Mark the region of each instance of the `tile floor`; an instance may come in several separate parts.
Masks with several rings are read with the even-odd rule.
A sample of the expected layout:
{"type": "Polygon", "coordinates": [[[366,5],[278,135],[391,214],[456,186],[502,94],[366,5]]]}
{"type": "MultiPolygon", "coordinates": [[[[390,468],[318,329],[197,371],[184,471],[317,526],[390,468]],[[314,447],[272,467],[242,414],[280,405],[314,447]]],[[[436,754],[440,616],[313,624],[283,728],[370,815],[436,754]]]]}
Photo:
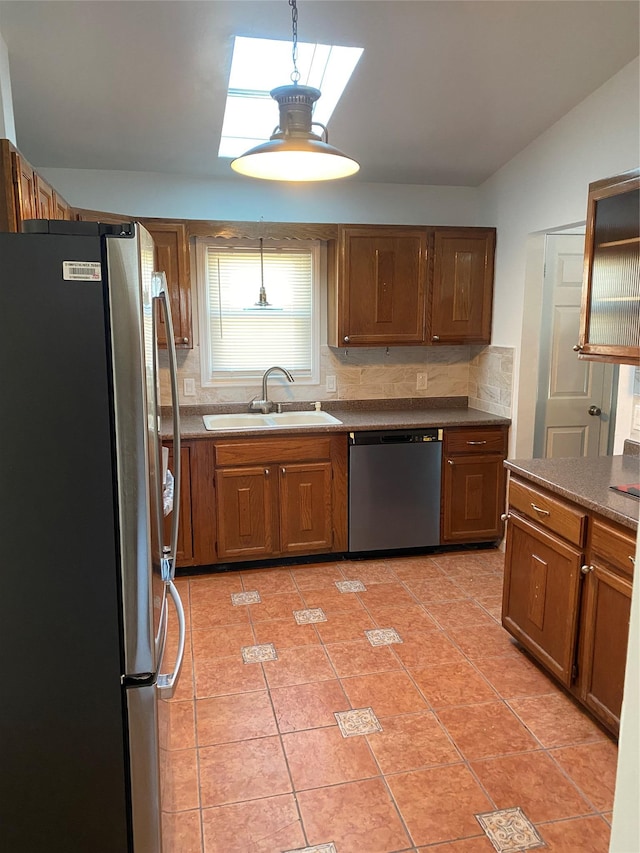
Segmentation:
{"type": "Polygon", "coordinates": [[[606,734],[519,650],[499,624],[503,558],[497,550],[364,561],[352,561],[235,572],[178,580],[188,619],[187,652],[179,687],[161,727],[165,853],[277,853],[306,850],[322,853],[417,853],[483,853],[535,849],[572,853],[607,853],[616,765],[616,747],[606,734]],[[528,820],[533,828],[523,830],[519,821],[528,820]]]}

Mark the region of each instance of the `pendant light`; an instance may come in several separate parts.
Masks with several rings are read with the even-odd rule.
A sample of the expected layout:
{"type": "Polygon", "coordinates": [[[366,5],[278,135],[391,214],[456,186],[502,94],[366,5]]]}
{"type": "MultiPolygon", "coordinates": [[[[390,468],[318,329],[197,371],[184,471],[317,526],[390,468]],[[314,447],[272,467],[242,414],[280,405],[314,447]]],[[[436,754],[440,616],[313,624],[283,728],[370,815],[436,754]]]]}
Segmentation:
{"type": "Polygon", "coordinates": [[[312,120],[313,105],[321,95],[320,90],[299,84],[300,73],[297,67],[297,25],[298,15],[296,0],[288,0],[292,13],[293,48],[292,53],[293,63],[292,84],[277,87],[269,93],[279,106],[279,123],[269,141],[255,147],[231,162],[231,167],[238,173],[261,179],[299,182],[339,179],[353,174],[359,170],[359,164],[336,148],[328,144],[328,135],[326,127],[312,120]],[[318,135],[311,130],[314,125],[322,129],[322,134],[318,135]]]}

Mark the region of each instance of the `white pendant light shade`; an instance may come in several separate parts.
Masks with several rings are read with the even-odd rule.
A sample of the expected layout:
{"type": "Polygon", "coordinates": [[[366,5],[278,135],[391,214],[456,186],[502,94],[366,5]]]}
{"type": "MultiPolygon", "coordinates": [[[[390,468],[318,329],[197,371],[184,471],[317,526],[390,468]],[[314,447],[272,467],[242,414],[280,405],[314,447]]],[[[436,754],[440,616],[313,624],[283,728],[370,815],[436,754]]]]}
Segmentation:
{"type": "Polygon", "coordinates": [[[255,178],[293,182],[332,180],[346,177],[359,171],[359,163],[326,142],[326,130],[322,124],[324,139],[312,131],[312,104],[322,95],[317,88],[295,84],[275,88],[270,94],[278,102],[280,110],[280,124],[268,142],[257,146],[231,162],[231,166],[236,172],[255,178]]]}

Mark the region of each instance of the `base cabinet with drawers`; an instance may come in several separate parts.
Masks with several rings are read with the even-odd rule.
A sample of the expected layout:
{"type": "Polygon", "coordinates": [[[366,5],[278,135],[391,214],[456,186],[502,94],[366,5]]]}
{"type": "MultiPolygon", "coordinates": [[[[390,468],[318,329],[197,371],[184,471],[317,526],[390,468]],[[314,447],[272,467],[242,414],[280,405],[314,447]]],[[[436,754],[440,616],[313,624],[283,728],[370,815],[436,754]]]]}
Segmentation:
{"type": "Polygon", "coordinates": [[[618,732],[624,682],[635,546],[635,538],[631,531],[559,497],[512,476],[510,482],[502,624],[522,645],[614,734],[618,732]]]}
{"type": "Polygon", "coordinates": [[[465,543],[498,540],[502,538],[503,526],[501,519],[505,504],[505,488],[506,474],[503,463],[507,453],[508,426],[488,426],[484,427],[457,427],[444,429],[442,491],[442,513],[441,540],[443,544],[465,543]]]}
{"type": "Polygon", "coordinates": [[[344,551],[346,546],[346,435],[318,435],[295,438],[275,438],[216,441],[214,478],[217,537],[217,561],[264,559],[272,557],[344,551]]]}

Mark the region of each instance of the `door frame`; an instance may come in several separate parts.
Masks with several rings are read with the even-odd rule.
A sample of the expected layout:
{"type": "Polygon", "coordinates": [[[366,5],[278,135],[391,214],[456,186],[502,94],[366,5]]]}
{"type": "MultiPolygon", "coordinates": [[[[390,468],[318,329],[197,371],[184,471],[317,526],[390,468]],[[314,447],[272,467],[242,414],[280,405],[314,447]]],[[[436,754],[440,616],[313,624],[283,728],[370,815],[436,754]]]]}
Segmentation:
{"type": "MultiPolygon", "coordinates": [[[[546,236],[567,233],[577,233],[586,227],[584,221],[559,226],[528,234],[525,250],[526,254],[523,322],[520,343],[521,349],[519,361],[517,418],[518,428],[515,439],[514,458],[534,458],[534,445],[539,378],[540,348],[542,335],[545,249],[546,236]]],[[[615,402],[617,398],[617,370],[612,391],[612,415],[609,425],[608,447],[613,448],[615,429],[615,402]]]]}

